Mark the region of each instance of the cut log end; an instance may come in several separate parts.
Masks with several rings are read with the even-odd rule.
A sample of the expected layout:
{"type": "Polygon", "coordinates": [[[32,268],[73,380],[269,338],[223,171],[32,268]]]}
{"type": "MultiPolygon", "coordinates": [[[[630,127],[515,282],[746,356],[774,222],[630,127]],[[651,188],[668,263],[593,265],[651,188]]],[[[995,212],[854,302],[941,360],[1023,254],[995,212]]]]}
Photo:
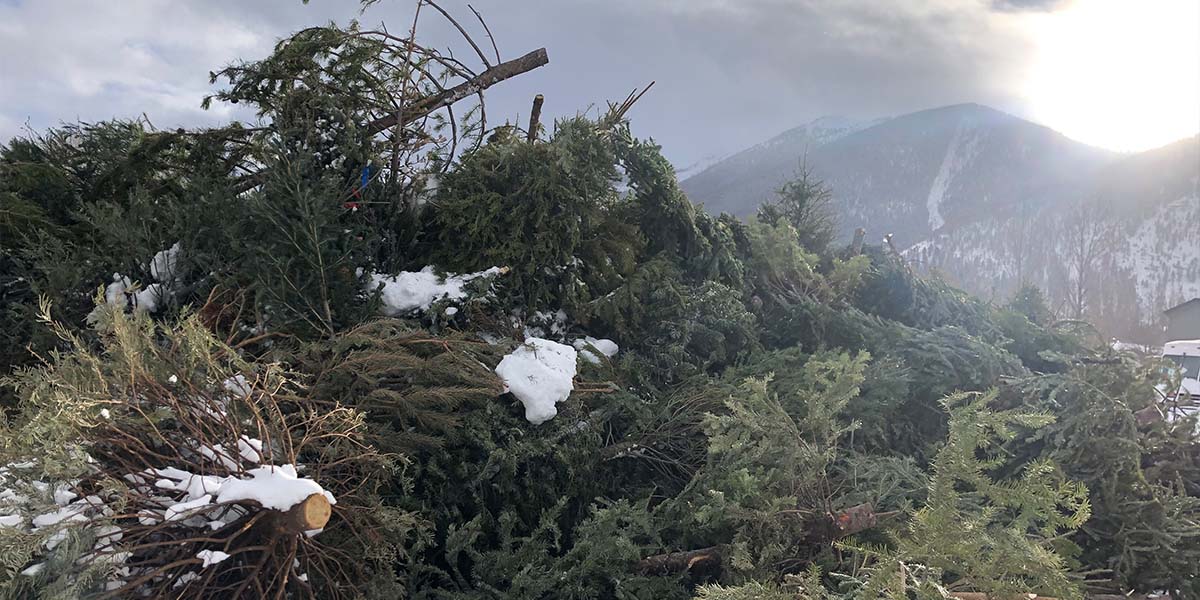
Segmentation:
{"type": "Polygon", "coordinates": [[[332,505],[324,494],[316,493],[309,496],[305,500],[293,506],[288,512],[288,522],[294,532],[302,532],[323,529],[330,519],[332,511],[332,505]]]}

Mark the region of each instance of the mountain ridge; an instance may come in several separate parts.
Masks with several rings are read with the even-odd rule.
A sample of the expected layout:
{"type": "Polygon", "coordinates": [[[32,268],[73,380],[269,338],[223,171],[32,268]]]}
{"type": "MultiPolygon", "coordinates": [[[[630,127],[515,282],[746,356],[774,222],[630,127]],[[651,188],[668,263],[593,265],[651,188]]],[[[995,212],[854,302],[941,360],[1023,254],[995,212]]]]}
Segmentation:
{"type": "Polygon", "coordinates": [[[872,235],[892,234],[896,245],[920,268],[937,271],[969,291],[989,299],[1001,299],[1025,282],[1047,289],[1062,311],[1092,316],[1108,333],[1153,342],[1161,310],[1200,292],[1200,227],[1185,224],[1200,223],[1200,135],[1138,153],[1119,153],[1083,144],[1045,126],[981,104],[967,103],[934,108],[867,122],[822,118],[787,131],[718,162],[680,183],[688,197],[712,211],[747,217],[804,163],[832,189],[840,239],[847,240],[858,226],[872,235]],[[1083,271],[1063,266],[1071,250],[1063,239],[1082,220],[1099,219],[1090,226],[1105,233],[1106,248],[1083,271]],[[1071,291],[1066,283],[1083,278],[1089,289],[1071,291]]]}

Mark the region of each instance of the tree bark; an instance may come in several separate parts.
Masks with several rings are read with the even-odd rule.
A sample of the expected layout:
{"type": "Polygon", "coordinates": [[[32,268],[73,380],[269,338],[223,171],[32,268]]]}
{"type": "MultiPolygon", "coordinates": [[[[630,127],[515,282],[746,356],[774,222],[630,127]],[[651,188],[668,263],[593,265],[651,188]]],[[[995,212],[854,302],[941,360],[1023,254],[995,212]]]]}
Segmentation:
{"type": "Polygon", "coordinates": [[[538,94],[534,98],[530,116],[529,126],[527,132],[527,140],[530,144],[537,140],[538,136],[538,131],[540,123],[540,117],[544,98],[542,94],[538,94]]]}
{"type": "Polygon", "coordinates": [[[636,566],[637,572],[644,574],[662,574],[689,571],[694,567],[717,568],[721,563],[720,547],[714,546],[695,550],[674,552],[647,557],[639,561],[636,566]]]}

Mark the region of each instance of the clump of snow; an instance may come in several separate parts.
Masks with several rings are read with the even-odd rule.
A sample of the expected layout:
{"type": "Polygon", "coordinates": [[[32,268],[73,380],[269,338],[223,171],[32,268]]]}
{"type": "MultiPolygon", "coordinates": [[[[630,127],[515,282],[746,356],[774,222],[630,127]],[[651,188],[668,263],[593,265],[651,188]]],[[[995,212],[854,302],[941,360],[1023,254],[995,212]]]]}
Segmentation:
{"type": "Polygon", "coordinates": [[[606,357],[611,358],[617,354],[619,350],[619,346],[611,340],[607,339],[598,339],[590,336],[574,341],[573,346],[579,351],[579,355],[590,363],[595,364],[600,364],[600,358],[592,350],[598,351],[606,357]]]}
{"type": "Polygon", "coordinates": [[[16,527],[24,523],[24,519],[19,515],[5,515],[0,517],[0,527],[16,527]]]}
{"type": "Polygon", "coordinates": [[[577,353],[574,347],[541,338],[531,337],[525,343],[503,358],[495,370],[505,383],[507,389],[524,405],[526,420],[536,425],[549,420],[557,414],[556,403],[566,400],[573,388],[573,381],[577,367],[577,353]]]}
{"type": "Polygon", "coordinates": [[[105,291],[106,303],[119,309],[124,309],[132,304],[136,311],[153,313],[158,311],[162,303],[172,295],[177,287],[176,269],[181,248],[180,243],[176,242],[169,248],[156,253],[147,266],[151,275],[157,282],[148,284],[137,290],[133,290],[133,284],[129,278],[117,273],[113,273],[112,282],[107,285],[105,291]]]}
{"type": "Polygon", "coordinates": [[[187,572],[178,578],[172,586],[174,588],[178,588],[188,584],[192,581],[200,579],[200,577],[197,573],[193,572],[187,572]]]}
{"type": "Polygon", "coordinates": [[[167,508],[164,514],[163,520],[168,521],[175,521],[184,519],[193,516],[198,510],[211,504],[212,499],[210,495],[206,494],[198,498],[188,501],[174,504],[167,508]]]}
{"type": "MultiPolygon", "coordinates": [[[[73,522],[85,522],[90,519],[85,513],[87,506],[82,504],[71,504],[53,512],[35,516],[32,520],[32,524],[35,530],[49,528],[58,528],[73,522]]],[[[65,530],[60,529],[52,534],[45,542],[46,548],[53,551],[60,543],[66,539],[67,534],[65,530]]]]}
{"type": "MultiPolygon", "coordinates": [[[[337,500],[312,479],[300,478],[294,465],[287,464],[277,466],[263,466],[245,471],[249,478],[244,479],[237,476],[221,477],[197,475],[172,467],[145,471],[146,475],[161,478],[154,482],[155,488],[186,492],[189,500],[172,505],[167,509],[166,520],[173,520],[186,512],[194,513],[195,509],[214,503],[219,504],[251,499],[265,508],[285,511],[315,493],[324,494],[333,505],[337,500]]],[[[261,441],[243,437],[247,450],[255,450],[256,443],[261,449],[261,441]]]]}
{"type": "Polygon", "coordinates": [[[239,453],[242,459],[254,463],[261,463],[263,458],[262,449],[264,443],[260,440],[245,435],[241,435],[238,441],[239,453]]]}
{"type": "Polygon", "coordinates": [[[442,299],[459,300],[467,296],[465,288],[466,284],[481,277],[492,277],[504,273],[505,269],[496,267],[470,274],[449,274],[443,278],[437,275],[432,266],[427,266],[420,271],[414,272],[402,272],[394,276],[372,275],[369,281],[369,290],[380,288],[383,302],[382,312],[388,316],[398,316],[426,310],[435,302],[442,299]]]}
{"type": "Polygon", "coordinates": [[[278,466],[264,466],[248,471],[249,479],[230,478],[223,483],[217,496],[217,501],[221,503],[243,500],[253,500],[265,508],[285,511],[314,494],[323,494],[331,504],[336,504],[336,500],[332,494],[325,490],[315,481],[305,478],[299,478],[294,465],[282,465],[278,466]]]}
{"type": "MultiPolygon", "coordinates": [[[[201,455],[210,460],[221,464],[231,471],[236,471],[242,464],[234,456],[231,450],[226,450],[222,444],[215,444],[210,446],[201,446],[197,449],[201,455]]],[[[245,461],[255,464],[261,463],[263,459],[262,451],[263,447],[263,441],[242,434],[237,441],[238,449],[238,457],[245,461]]]]}
{"type": "Polygon", "coordinates": [[[117,307],[122,309],[128,305],[128,300],[125,294],[125,290],[132,286],[132,282],[127,278],[118,273],[112,273],[112,282],[107,285],[105,292],[105,297],[107,304],[117,307]]]}
{"type": "Polygon", "coordinates": [[[67,488],[66,484],[61,484],[56,487],[53,493],[53,501],[60,506],[65,506],[78,497],[76,493],[67,488]]]}
{"type": "Polygon", "coordinates": [[[157,480],[154,484],[156,488],[186,492],[189,499],[196,499],[206,495],[213,495],[219,490],[225,478],[211,476],[195,475],[184,470],[168,467],[169,468],[149,470],[145,474],[163,478],[157,480]]]}
{"type": "Polygon", "coordinates": [[[201,559],[203,561],[202,568],[206,568],[219,563],[229,558],[231,556],[223,551],[209,550],[202,550],[196,554],[196,557],[201,559]]]}
{"type": "Polygon", "coordinates": [[[152,276],[155,280],[162,282],[166,282],[175,278],[175,273],[178,260],[178,256],[181,250],[180,242],[177,242],[169,248],[156,253],[149,263],[149,269],[152,276]]]}
{"type": "Polygon", "coordinates": [[[167,299],[168,295],[168,290],[160,283],[154,283],[146,286],[142,289],[135,292],[132,296],[135,310],[140,311],[154,313],[159,310],[161,302],[167,299]]]}
{"type": "Polygon", "coordinates": [[[49,527],[66,522],[86,521],[87,517],[83,513],[84,507],[77,505],[70,505],[50,513],[39,515],[32,519],[32,523],[35,528],[49,527]]]}

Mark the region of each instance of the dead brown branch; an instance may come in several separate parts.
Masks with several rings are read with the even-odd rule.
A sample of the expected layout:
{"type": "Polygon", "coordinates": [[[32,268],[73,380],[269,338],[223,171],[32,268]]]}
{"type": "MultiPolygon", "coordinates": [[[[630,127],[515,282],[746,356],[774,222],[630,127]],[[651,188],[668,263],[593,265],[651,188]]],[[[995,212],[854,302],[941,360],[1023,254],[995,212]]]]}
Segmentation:
{"type": "Polygon", "coordinates": [[[405,109],[403,117],[393,114],[377,119],[366,126],[369,134],[376,134],[397,124],[403,119],[402,124],[410,123],[424,116],[453,104],[467,97],[487,89],[500,82],[545,65],[549,63],[548,55],[545,48],[539,48],[519,58],[498,64],[467,80],[440,93],[422,98],[413,103],[410,108],[405,109]]]}

